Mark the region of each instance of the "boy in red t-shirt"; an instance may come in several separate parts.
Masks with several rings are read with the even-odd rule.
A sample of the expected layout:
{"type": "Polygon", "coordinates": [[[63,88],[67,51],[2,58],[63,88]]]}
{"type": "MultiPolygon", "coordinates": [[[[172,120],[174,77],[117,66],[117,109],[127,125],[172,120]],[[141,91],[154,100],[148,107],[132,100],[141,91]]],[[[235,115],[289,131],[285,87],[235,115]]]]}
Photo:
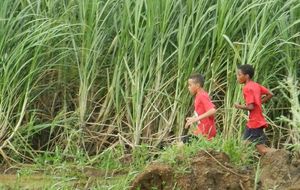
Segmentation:
{"type": "MultiPolygon", "coordinates": [[[[198,74],[194,74],[189,77],[188,82],[188,89],[191,94],[195,96],[194,103],[194,110],[196,116],[192,117],[188,117],[186,120],[185,129],[189,128],[193,123],[198,123],[197,129],[193,132],[195,136],[201,135],[205,137],[209,140],[216,136],[216,131],[214,118],[214,115],[216,112],[215,106],[211,101],[208,94],[203,88],[204,82],[204,78],[202,75],[198,74]]],[[[191,139],[184,139],[183,137],[183,141],[186,142],[190,140],[191,139]]]]}
{"type": "Polygon", "coordinates": [[[256,144],[256,148],[261,155],[263,155],[270,151],[274,150],[265,146],[266,141],[266,136],[264,132],[264,128],[268,126],[262,112],[262,104],[266,102],[271,99],[273,95],[268,89],[251,80],[254,74],[254,68],[250,65],[246,64],[238,67],[237,79],[240,84],[246,84],[243,88],[243,94],[245,101],[246,105],[235,104],[235,108],[249,111],[249,117],[244,134],[244,139],[248,141],[254,142],[256,144]]]}

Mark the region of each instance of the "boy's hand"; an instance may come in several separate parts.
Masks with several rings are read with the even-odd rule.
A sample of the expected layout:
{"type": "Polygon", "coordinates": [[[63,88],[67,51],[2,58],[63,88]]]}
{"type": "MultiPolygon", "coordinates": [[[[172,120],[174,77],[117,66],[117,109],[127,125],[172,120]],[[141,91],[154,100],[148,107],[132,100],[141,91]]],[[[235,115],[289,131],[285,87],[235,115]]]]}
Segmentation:
{"type": "Polygon", "coordinates": [[[243,106],[237,103],[235,103],[234,106],[236,109],[242,109],[243,107],[243,106]]]}
{"type": "Polygon", "coordinates": [[[190,117],[186,118],[186,120],[187,121],[185,125],[185,128],[187,128],[194,123],[199,121],[197,117],[190,117]]]}

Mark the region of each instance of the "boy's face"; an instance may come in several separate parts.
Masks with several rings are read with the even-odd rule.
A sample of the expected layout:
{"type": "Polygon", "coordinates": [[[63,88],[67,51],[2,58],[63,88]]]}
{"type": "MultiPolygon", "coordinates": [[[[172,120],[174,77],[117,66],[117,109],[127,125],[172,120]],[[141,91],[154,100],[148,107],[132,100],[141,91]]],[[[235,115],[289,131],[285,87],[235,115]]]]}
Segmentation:
{"type": "Polygon", "coordinates": [[[188,89],[191,94],[194,95],[196,94],[198,89],[199,89],[200,85],[197,83],[192,79],[188,79],[188,89]]]}
{"type": "Polygon", "coordinates": [[[242,84],[246,83],[248,75],[246,75],[239,69],[238,68],[237,75],[237,79],[240,84],[242,84]]]}

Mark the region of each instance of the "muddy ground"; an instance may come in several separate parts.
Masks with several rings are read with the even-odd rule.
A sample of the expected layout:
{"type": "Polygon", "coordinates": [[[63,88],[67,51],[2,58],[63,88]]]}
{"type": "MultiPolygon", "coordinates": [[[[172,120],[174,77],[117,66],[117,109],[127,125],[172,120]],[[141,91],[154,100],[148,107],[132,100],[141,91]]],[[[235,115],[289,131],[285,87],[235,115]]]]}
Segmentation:
{"type": "Polygon", "coordinates": [[[284,150],[279,150],[277,151],[266,155],[261,159],[261,163],[262,171],[260,177],[260,181],[263,189],[290,190],[300,190],[300,159],[293,156],[284,150]]]}
{"type": "Polygon", "coordinates": [[[293,158],[290,153],[284,150],[277,150],[260,158],[260,169],[256,172],[256,168],[248,170],[243,170],[235,168],[230,162],[229,158],[226,154],[214,151],[202,151],[192,158],[189,159],[189,163],[184,172],[178,172],[181,163],[180,158],[177,160],[176,167],[171,167],[170,165],[159,163],[154,163],[148,166],[145,170],[136,177],[132,183],[131,190],[150,190],[154,189],[161,190],[171,190],[175,189],[188,190],[194,190],[207,189],[216,190],[220,189],[237,190],[251,190],[255,187],[258,189],[295,190],[300,190],[300,160],[293,158]],[[259,173],[259,179],[256,185],[255,184],[255,173],[259,173]]]}

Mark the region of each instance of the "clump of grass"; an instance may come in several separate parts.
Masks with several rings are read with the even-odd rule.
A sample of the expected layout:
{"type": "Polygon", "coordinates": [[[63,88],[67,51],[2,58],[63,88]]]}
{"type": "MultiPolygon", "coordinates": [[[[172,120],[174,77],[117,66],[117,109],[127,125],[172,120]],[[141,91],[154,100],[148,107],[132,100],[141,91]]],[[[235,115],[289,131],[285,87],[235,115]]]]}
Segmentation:
{"type": "Polygon", "coordinates": [[[117,147],[113,149],[107,150],[101,154],[101,156],[97,158],[95,166],[99,168],[101,168],[107,170],[119,169],[123,167],[123,166],[119,159],[124,155],[124,151],[122,147],[120,146],[117,147]]]}
{"type": "Polygon", "coordinates": [[[299,100],[300,94],[300,88],[297,80],[291,76],[286,79],[284,83],[281,83],[281,85],[283,93],[287,100],[289,100],[290,104],[290,111],[289,115],[282,115],[279,119],[283,121],[288,125],[288,130],[287,128],[288,133],[288,137],[284,143],[287,148],[292,150],[298,154],[299,156],[300,154],[300,98],[299,100]]]}
{"type": "Polygon", "coordinates": [[[133,158],[133,163],[131,164],[134,168],[138,169],[142,169],[147,163],[148,162],[152,160],[152,156],[150,151],[150,147],[148,145],[144,144],[140,145],[142,146],[138,146],[134,149],[132,154],[133,158]]]}
{"type": "Polygon", "coordinates": [[[170,164],[174,166],[176,165],[179,157],[184,157],[180,159],[185,161],[186,165],[192,157],[196,155],[199,151],[204,150],[213,150],[226,153],[229,157],[232,163],[239,166],[248,165],[252,163],[254,158],[255,152],[253,145],[247,145],[240,140],[234,139],[228,139],[224,140],[223,136],[218,136],[213,139],[214,140],[208,141],[202,137],[198,140],[193,140],[190,144],[180,147],[175,145],[167,148],[161,153],[159,160],[166,163],[170,164]]]}
{"type": "Polygon", "coordinates": [[[255,173],[254,184],[254,190],[257,190],[259,186],[260,177],[261,175],[260,160],[257,162],[255,173]]]}

